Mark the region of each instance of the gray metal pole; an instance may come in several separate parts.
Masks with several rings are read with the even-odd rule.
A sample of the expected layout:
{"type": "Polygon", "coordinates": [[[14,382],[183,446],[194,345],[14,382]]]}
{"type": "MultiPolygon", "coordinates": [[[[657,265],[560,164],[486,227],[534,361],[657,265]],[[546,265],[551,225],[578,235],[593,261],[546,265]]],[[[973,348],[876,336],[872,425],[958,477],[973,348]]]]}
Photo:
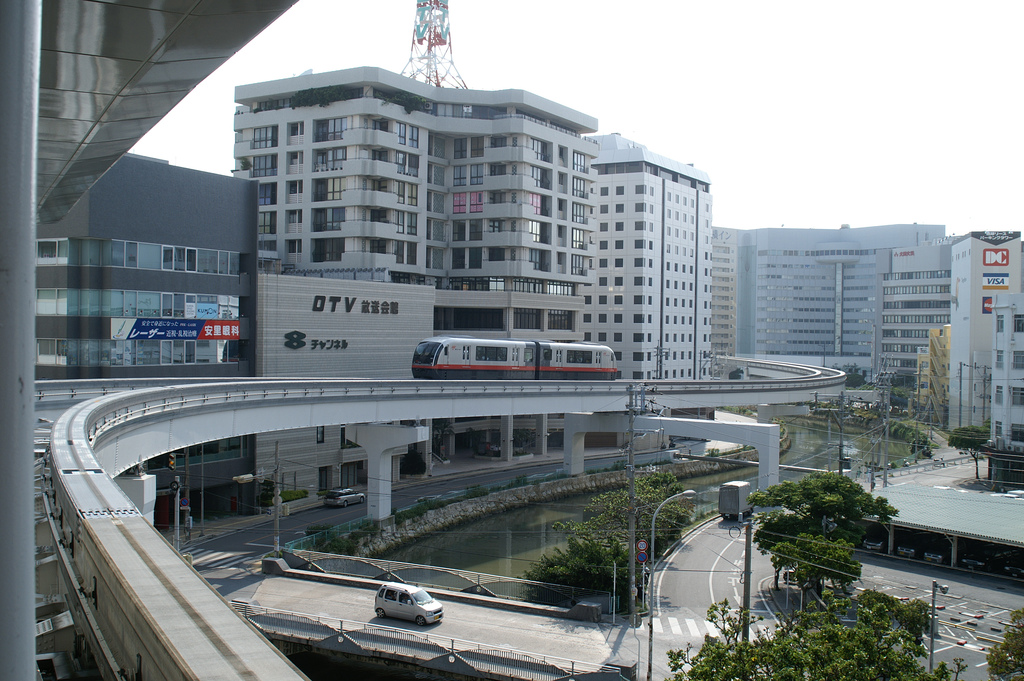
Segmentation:
{"type": "Polygon", "coordinates": [[[280,470],[279,447],[279,442],[275,442],[275,460],[273,496],[274,510],[274,551],[275,557],[280,557],[280,520],[281,508],[280,485],[280,470]]]}
{"type": "Polygon", "coordinates": [[[932,584],[931,615],[929,620],[930,628],[929,666],[929,673],[934,672],[934,655],[936,628],[936,599],[937,581],[933,580],[932,584]]]}
{"type": "Polygon", "coordinates": [[[629,552],[630,552],[628,570],[629,594],[629,619],[630,627],[636,627],[636,597],[637,593],[636,580],[636,518],[634,436],[635,406],[635,386],[631,385],[627,387],[629,398],[628,407],[629,411],[627,475],[628,485],[628,506],[627,513],[629,552]]]}
{"type": "Polygon", "coordinates": [[[749,641],[750,634],[751,590],[751,583],[752,574],[751,563],[752,541],[752,520],[748,520],[745,525],[744,580],[743,607],[742,618],[743,616],[743,624],[742,641],[749,641]]]}
{"type": "Polygon", "coordinates": [[[4,474],[0,544],[10,559],[0,586],[0,601],[5,609],[0,622],[0,679],[35,679],[35,589],[33,496],[34,360],[35,356],[34,319],[36,195],[37,168],[36,163],[41,15],[41,0],[0,0],[0,65],[0,160],[0,230],[5,248],[0,250],[0,319],[4,329],[0,336],[0,416],[5,442],[0,458],[4,474]]]}
{"type": "Polygon", "coordinates": [[[174,510],[174,547],[176,552],[180,552],[180,494],[181,492],[179,476],[175,475],[174,478],[175,487],[174,510]]]}

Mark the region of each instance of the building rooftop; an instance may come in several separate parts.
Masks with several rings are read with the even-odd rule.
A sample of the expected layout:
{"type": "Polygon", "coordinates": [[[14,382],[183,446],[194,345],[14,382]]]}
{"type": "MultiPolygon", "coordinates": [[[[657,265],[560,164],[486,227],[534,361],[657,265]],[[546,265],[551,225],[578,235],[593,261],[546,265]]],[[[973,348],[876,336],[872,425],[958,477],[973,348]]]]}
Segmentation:
{"type": "Polygon", "coordinates": [[[945,533],[1006,544],[1024,546],[1024,499],[1016,499],[954,489],[912,485],[901,485],[877,490],[876,494],[885,498],[900,511],[894,522],[899,526],[945,533]]]}
{"type": "Polygon", "coordinates": [[[705,172],[700,170],[689,164],[682,163],[652,152],[643,145],[623,137],[616,133],[596,136],[590,138],[601,145],[601,150],[597,158],[593,161],[593,165],[638,162],[644,162],[661,167],[710,185],[710,176],[705,172]]]}

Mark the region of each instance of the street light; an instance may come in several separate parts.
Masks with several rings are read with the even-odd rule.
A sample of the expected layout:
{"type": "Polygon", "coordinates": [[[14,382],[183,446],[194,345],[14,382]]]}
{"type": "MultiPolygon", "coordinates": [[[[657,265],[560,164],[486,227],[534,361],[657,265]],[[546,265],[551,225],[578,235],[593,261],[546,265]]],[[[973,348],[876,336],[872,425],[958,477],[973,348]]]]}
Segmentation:
{"type": "Polygon", "coordinates": [[[681,497],[690,500],[696,498],[697,494],[693,489],[672,495],[659,504],[652,517],[650,542],[648,548],[652,563],[651,573],[647,587],[648,601],[649,599],[648,616],[649,642],[648,651],[647,681],[652,681],[653,634],[653,615],[654,609],[653,588],[655,577],[655,570],[654,559],[656,519],[662,507],[668,502],[681,497]]]}
{"type": "Polygon", "coordinates": [[[931,604],[930,633],[929,668],[929,673],[933,672],[934,664],[934,653],[936,629],[936,591],[939,590],[945,595],[948,591],[948,585],[940,585],[933,579],[932,586],[932,600],[931,604]]]}

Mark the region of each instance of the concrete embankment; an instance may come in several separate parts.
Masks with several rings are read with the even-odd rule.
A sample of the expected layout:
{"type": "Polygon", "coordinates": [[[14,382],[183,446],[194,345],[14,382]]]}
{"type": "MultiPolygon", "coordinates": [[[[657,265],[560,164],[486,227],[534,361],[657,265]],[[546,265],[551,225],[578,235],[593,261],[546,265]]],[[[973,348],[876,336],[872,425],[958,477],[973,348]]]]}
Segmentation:
{"type": "MultiPolygon", "coordinates": [[[[383,554],[416,537],[448,528],[479,518],[530,504],[621,488],[627,486],[627,475],[624,469],[561,479],[510,489],[497,491],[480,497],[453,503],[444,507],[427,511],[421,516],[407,520],[393,527],[383,527],[379,533],[361,539],[356,555],[373,556],[383,554]]],[[[687,461],[659,466],[659,471],[670,473],[681,479],[711,474],[732,467],[723,462],[731,459],[756,460],[757,454],[755,449],[722,455],[723,464],[716,461],[687,461]]]]}

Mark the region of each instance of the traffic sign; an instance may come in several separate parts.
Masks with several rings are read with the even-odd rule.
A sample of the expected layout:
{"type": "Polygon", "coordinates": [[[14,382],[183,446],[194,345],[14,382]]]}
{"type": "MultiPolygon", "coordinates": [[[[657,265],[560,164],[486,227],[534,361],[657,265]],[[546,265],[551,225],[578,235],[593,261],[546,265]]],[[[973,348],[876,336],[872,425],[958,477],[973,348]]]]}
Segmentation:
{"type": "Polygon", "coordinates": [[[648,550],[649,546],[647,540],[641,539],[636,542],[636,547],[637,551],[644,552],[648,550]]]}
{"type": "Polygon", "coordinates": [[[648,554],[644,551],[639,551],[636,555],[637,562],[641,563],[645,563],[648,559],[648,554]]]}
{"type": "Polygon", "coordinates": [[[180,504],[181,508],[188,508],[189,506],[189,501],[188,497],[182,497],[180,500],[180,504]]]}

